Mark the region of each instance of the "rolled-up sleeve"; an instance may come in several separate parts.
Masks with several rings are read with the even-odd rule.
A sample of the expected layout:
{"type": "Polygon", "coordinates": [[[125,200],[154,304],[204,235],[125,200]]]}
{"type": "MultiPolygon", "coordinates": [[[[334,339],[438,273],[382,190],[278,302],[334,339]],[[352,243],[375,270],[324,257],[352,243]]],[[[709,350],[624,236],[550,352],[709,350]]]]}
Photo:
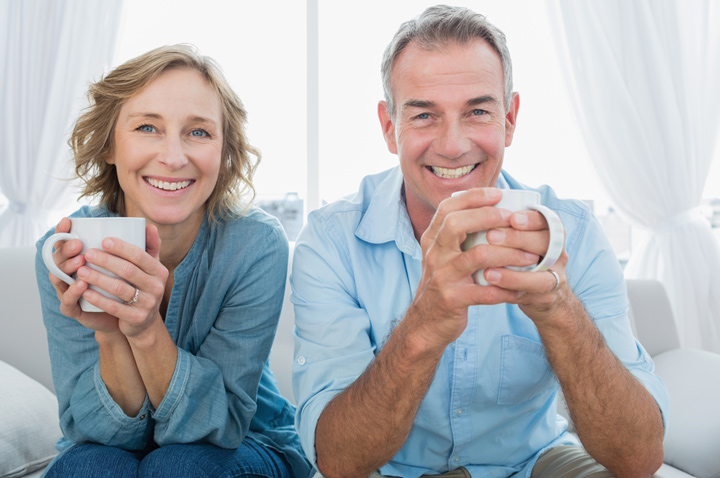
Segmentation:
{"type": "Polygon", "coordinates": [[[669,411],[669,399],[667,390],[661,378],[654,374],[654,363],[649,355],[633,335],[628,316],[629,307],[626,284],[623,273],[613,250],[598,221],[592,216],[578,223],[583,225],[577,229],[566,245],[569,255],[567,270],[568,281],[575,294],[582,302],[587,312],[603,336],[607,345],[632,375],[638,379],[655,400],[660,410],[667,434],[667,415],[669,411]]]}
{"type": "Polygon", "coordinates": [[[130,450],[144,449],[153,433],[150,417],[151,406],[147,397],[140,412],[134,417],[127,416],[111,397],[100,376],[97,343],[94,337],[94,332],[60,313],[60,302],[49,279],[49,272],[42,260],[39,248],[36,257],[36,276],[39,288],[44,322],[47,334],[53,381],[58,401],[60,426],[65,437],[74,442],[95,442],[130,450]]]}
{"type": "Polygon", "coordinates": [[[343,249],[344,242],[332,228],[332,224],[319,217],[312,217],[298,239],[293,256],[293,268],[290,281],[292,288],[291,298],[295,313],[295,359],[293,367],[293,386],[298,405],[296,417],[296,425],[304,451],[312,463],[316,463],[315,444],[315,432],[317,421],[327,405],[336,395],[349,386],[363,373],[374,357],[376,346],[371,337],[371,325],[367,311],[357,302],[349,252],[343,249]]]}

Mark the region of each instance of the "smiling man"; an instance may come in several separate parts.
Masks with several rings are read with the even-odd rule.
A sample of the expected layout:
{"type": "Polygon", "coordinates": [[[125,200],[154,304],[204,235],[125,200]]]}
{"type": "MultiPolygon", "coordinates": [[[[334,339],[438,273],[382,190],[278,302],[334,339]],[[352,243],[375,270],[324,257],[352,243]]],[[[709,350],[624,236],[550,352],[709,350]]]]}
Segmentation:
{"type": "Polygon", "coordinates": [[[305,452],[325,477],[418,477],[423,475],[517,477],[649,477],[660,467],[668,397],[649,357],[631,334],[623,274],[597,221],[581,202],[558,199],[549,187],[539,188],[543,204],[558,212],[566,231],[565,249],[551,272],[516,272],[505,267],[535,264],[548,248],[548,225],[538,212],[513,213],[494,207],[506,189],[528,189],[502,169],[505,148],[511,145],[519,111],[519,96],[512,91],[511,62],[503,34],[482,16],[463,8],[436,6],[402,25],[386,50],[382,67],[386,99],[377,106],[380,125],[389,150],[399,157],[399,167],[364,179],[357,194],[311,213],[296,245],[291,281],[296,319],[296,361],[293,381],[298,405],[296,422],[305,452]],[[556,411],[559,390],[563,391],[581,443],[567,432],[567,423],[556,411]],[[461,245],[468,234],[488,229],[488,243],[463,252],[461,245]],[[482,268],[489,286],[475,285],[471,275],[482,268]]]}

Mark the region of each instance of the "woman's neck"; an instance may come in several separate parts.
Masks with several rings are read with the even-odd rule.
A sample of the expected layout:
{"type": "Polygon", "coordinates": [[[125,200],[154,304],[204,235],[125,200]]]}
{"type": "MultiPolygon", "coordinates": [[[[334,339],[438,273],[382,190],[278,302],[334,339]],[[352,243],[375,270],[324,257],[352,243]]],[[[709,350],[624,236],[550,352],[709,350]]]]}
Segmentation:
{"type": "Polygon", "coordinates": [[[196,239],[201,227],[204,216],[200,215],[199,220],[172,225],[156,225],[161,240],[160,255],[160,261],[171,273],[179,265],[186,256],[196,239]]]}

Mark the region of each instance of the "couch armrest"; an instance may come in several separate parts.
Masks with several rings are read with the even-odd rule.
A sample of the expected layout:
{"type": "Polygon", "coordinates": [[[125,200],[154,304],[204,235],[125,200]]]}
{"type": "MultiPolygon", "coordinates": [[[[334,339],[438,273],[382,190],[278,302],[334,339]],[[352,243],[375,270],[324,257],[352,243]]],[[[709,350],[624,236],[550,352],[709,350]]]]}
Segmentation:
{"type": "Polygon", "coordinates": [[[676,349],[659,354],[653,358],[656,368],[655,373],[662,378],[667,387],[670,400],[670,409],[667,434],[665,442],[665,462],[699,478],[713,478],[720,477],[720,454],[717,447],[720,442],[720,407],[717,400],[720,395],[720,355],[704,351],[688,349],[676,349]]]}

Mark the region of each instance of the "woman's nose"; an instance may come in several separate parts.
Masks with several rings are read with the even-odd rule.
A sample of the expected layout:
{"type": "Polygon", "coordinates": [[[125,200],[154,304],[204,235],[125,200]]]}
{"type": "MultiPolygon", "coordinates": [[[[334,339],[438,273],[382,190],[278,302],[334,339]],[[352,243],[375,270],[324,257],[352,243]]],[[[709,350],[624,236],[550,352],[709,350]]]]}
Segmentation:
{"type": "Polygon", "coordinates": [[[166,165],[171,170],[177,170],[182,168],[188,161],[181,139],[169,136],[168,136],[163,143],[163,149],[160,154],[160,162],[166,165]]]}

